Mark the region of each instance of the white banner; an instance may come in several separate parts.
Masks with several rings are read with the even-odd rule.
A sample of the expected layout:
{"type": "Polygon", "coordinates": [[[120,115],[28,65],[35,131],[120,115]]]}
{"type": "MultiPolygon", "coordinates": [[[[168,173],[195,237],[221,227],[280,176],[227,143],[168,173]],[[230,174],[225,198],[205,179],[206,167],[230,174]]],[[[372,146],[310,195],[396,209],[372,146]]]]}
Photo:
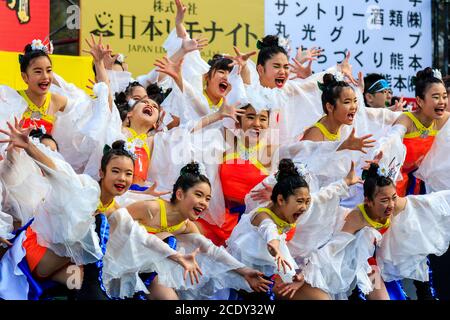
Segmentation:
{"type": "Polygon", "coordinates": [[[302,46],[307,48],[318,46],[325,49],[324,53],[314,65],[314,71],[321,71],[334,64],[343,60],[346,51],[351,50],[351,61],[355,75],[360,71],[366,74],[374,72],[384,74],[391,85],[395,95],[409,97],[414,97],[414,91],[411,82],[411,78],[419,70],[432,65],[432,45],[431,0],[279,0],[265,0],[265,33],[279,35],[290,39],[292,49],[291,56],[295,54],[296,48],[302,46]]]}

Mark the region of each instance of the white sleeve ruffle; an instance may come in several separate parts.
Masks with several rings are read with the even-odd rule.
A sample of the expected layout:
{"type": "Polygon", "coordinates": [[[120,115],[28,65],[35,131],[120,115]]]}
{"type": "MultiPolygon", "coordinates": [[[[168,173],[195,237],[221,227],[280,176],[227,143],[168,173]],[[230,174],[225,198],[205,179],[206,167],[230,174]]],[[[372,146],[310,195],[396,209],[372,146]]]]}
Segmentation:
{"type": "Polygon", "coordinates": [[[51,157],[57,168],[53,170],[40,163],[36,162],[45,174],[46,179],[50,185],[50,190],[36,210],[35,219],[32,225],[33,230],[37,233],[38,243],[50,249],[57,255],[71,258],[75,264],[80,265],[95,262],[103,256],[99,243],[99,238],[95,230],[95,221],[94,214],[98,205],[100,193],[99,183],[86,175],[77,175],[68,163],[54,156],[52,151],[38,144],[38,146],[42,151],[51,157]]]}
{"type": "Polygon", "coordinates": [[[439,256],[445,253],[448,249],[450,238],[450,191],[442,191],[426,195],[410,196],[406,197],[407,203],[405,210],[392,218],[391,226],[383,236],[382,242],[378,244],[377,253],[377,262],[384,280],[389,281],[397,280],[405,278],[414,279],[420,281],[428,281],[428,275],[427,255],[432,254],[439,256]]]}
{"type": "Polygon", "coordinates": [[[278,271],[278,267],[273,256],[269,253],[266,240],[259,232],[257,227],[252,225],[250,221],[253,213],[243,215],[236,227],[234,228],[230,237],[227,241],[227,250],[237,259],[244,264],[248,266],[263,272],[266,276],[270,276],[274,274],[278,274],[284,282],[292,282],[292,278],[295,274],[295,270],[299,267],[292,257],[285,240],[285,234],[281,235],[280,246],[280,250],[282,255],[289,263],[292,267],[291,271],[288,267],[285,274],[282,269],[278,271]]]}
{"type": "Polygon", "coordinates": [[[115,93],[118,93],[123,92],[133,80],[132,78],[132,74],[129,72],[125,71],[121,71],[107,70],[107,74],[110,82],[111,93],[114,97],[115,93]]]}
{"type": "MultiPolygon", "coordinates": [[[[15,116],[19,121],[21,119],[22,115],[26,110],[28,106],[25,100],[13,89],[9,87],[4,85],[0,85],[0,129],[7,130],[6,120],[13,124],[15,116]]],[[[0,138],[6,138],[6,136],[0,133],[0,138]]]]}

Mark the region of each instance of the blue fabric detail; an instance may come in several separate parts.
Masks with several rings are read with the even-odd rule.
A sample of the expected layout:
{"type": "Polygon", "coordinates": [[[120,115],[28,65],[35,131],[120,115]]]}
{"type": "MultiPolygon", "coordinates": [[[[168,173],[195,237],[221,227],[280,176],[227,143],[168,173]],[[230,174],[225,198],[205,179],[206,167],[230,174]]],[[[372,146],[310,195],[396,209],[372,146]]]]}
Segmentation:
{"type": "MultiPolygon", "coordinates": [[[[104,256],[106,252],[107,243],[109,239],[110,231],[110,227],[107,219],[105,215],[104,214],[100,214],[97,216],[99,216],[101,220],[100,225],[100,230],[99,235],[100,241],[99,245],[104,256]]],[[[95,263],[99,271],[99,278],[98,278],[100,285],[102,291],[106,294],[109,299],[111,299],[111,298],[107,293],[103,283],[102,278],[103,260],[101,259],[95,263]]]]}
{"type": "Polygon", "coordinates": [[[434,299],[437,299],[437,294],[433,284],[433,274],[429,258],[427,256],[427,264],[429,268],[428,272],[429,274],[429,282],[430,292],[431,294],[434,299]]]}
{"type": "Polygon", "coordinates": [[[241,215],[245,212],[246,206],[244,205],[240,205],[242,206],[238,206],[230,208],[229,211],[231,213],[239,213],[241,215]]]}
{"type": "Polygon", "coordinates": [[[269,286],[268,292],[267,290],[266,293],[270,301],[274,301],[275,299],[275,293],[273,292],[273,288],[275,284],[275,281],[273,279],[273,275],[269,277],[265,276],[262,277],[265,279],[271,281],[271,284],[267,285],[269,286]]]}
{"type": "Polygon", "coordinates": [[[385,282],[385,285],[388,293],[391,300],[409,300],[404,290],[400,280],[396,280],[398,281],[385,282]]]}
{"type": "Polygon", "coordinates": [[[138,191],[143,192],[149,189],[149,187],[147,186],[141,186],[137,184],[132,184],[129,189],[129,190],[134,191],[138,191]]]}

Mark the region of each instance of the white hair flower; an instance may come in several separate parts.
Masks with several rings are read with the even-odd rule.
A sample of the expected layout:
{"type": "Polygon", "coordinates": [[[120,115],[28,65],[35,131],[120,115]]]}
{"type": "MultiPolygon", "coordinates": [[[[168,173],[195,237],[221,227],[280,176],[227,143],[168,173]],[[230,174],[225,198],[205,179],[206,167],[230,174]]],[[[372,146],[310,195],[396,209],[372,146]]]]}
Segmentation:
{"type": "Polygon", "coordinates": [[[206,178],[207,176],[206,169],[205,165],[201,162],[198,163],[199,171],[200,174],[205,176],[206,178]]]}
{"type": "Polygon", "coordinates": [[[125,59],[125,55],[121,53],[119,53],[117,58],[116,60],[121,63],[124,63],[125,59]]]}
{"type": "Polygon", "coordinates": [[[440,70],[438,69],[433,69],[433,76],[438,79],[442,80],[442,74],[440,70]]]}
{"type": "Polygon", "coordinates": [[[345,81],[345,77],[343,73],[339,71],[336,71],[333,75],[336,80],[336,81],[340,82],[345,81]]]}
{"type": "Polygon", "coordinates": [[[41,124],[40,129],[42,133],[42,134],[46,134],[46,130],[43,124],[42,126],[41,124]]]}
{"type": "Polygon", "coordinates": [[[47,47],[43,44],[42,40],[38,39],[34,39],[31,44],[32,51],[33,50],[38,50],[46,52],[44,53],[49,53],[49,51],[47,47]]]}
{"type": "Polygon", "coordinates": [[[131,156],[135,161],[137,158],[137,157],[135,153],[135,146],[134,144],[130,142],[126,142],[124,146],[124,150],[131,155],[131,156]]]}
{"type": "Polygon", "coordinates": [[[284,48],[289,54],[290,48],[290,43],[291,41],[289,39],[281,37],[279,37],[278,40],[278,46],[284,48]]]}

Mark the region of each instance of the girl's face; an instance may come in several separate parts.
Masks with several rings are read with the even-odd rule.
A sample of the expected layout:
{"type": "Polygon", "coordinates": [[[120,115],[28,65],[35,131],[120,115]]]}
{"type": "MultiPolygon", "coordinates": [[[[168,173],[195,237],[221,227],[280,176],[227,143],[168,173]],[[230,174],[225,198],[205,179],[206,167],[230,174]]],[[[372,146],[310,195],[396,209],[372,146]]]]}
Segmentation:
{"type": "Polygon", "coordinates": [[[384,221],[392,215],[398,199],[395,186],[392,184],[387,186],[381,187],[377,187],[373,200],[366,199],[366,204],[373,216],[372,218],[384,220],[384,221]]]}
{"type": "Polygon", "coordinates": [[[268,129],[269,125],[269,114],[267,110],[264,110],[259,113],[257,113],[255,109],[250,105],[245,111],[245,115],[241,117],[239,124],[240,123],[241,128],[246,135],[256,138],[260,136],[261,130],[268,129]]]}
{"type": "Polygon", "coordinates": [[[127,117],[130,121],[131,127],[133,123],[143,123],[148,126],[150,131],[153,127],[154,128],[159,118],[159,107],[157,103],[149,98],[144,98],[138,102],[128,114],[127,117]]]}
{"type": "Polygon", "coordinates": [[[357,111],[357,99],[355,94],[352,88],[346,86],[341,92],[340,96],[336,102],[336,106],[334,107],[330,104],[327,103],[328,114],[332,114],[337,121],[343,124],[348,125],[352,125],[354,120],[355,115],[357,111]]]}
{"type": "Polygon", "coordinates": [[[291,195],[285,200],[282,195],[278,195],[277,201],[281,211],[283,215],[283,220],[289,223],[295,223],[302,214],[306,212],[309,208],[311,202],[311,198],[310,194],[309,189],[305,187],[302,187],[295,190],[293,195],[291,195]]]}
{"type": "Polygon", "coordinates": [[[140,86],[136,86],[131,89],[131,95],[127,97],[128,99],[131,98],[135,100],[135,101],[139,101],[145,98],[148,98],[147,92],[146,92],[145,88],[144,88],[140,86]]]}
{"type": "Polygon", "coordinates": [[[423,114],[430,118],[437,120],[442,118],[446,109],[448,105],[448,101],[447,92],[445,86],[441,83],[434,83],[430,85],[425,93],[424,99],[417,97],[417,101],[422,110],[423,114]]]}
{"type": "Polygon", "coordinates": [[[114,196],[119,196],[124,194],[128,190],[131,185],[133,180],[134,166],[133,161],[131,158],[124,156],[113,156],[109,162],[106,167],[106,172],[100,171],[101,182],[101,186],[102,192],[106,192],[114,196]]]}
{"type": "Polygon", "coordinates": [[[211,95],[210,99],[211,98],[219,99],[225,97],[231,90],[231,85],[228,81],[228,79],[230,72],[226,70],[214,70],[210,79],[207,75],[207,89],[208,95],[211,95]]]}
{"type": "Polygon", "coordinates": [[[22,77],[24,81],[28,86],[29,90],[39,95],[44,95],[48,92],[53,79],[52,66],[50,61],[48,57],[44,56],[40,56],[31,60],[30,64],[27,68],[26,72],[22,72],[22,77]]]}
{"type": "Polygon", "coordinates": [[[200,182],[186,191],[187,192],[183,192],[181,188],[176,191],[177,205],[180,211],[184,218],[193,221],[197,220],[201,215],[204,211],[208,209],[211,196],[211,188],[208,183],[204,182],[200,182]]]}
{"type": "Polygon", "coordinates": [[[270,59],[265,62],[264,66],[260,65],[257,66],[257,70],[260,78],[260,82],[262,86],[270,88],[282,88],[288,80],[289,74],[289,66],[288,57],[283,53],[278,53],[270,59]]]}

